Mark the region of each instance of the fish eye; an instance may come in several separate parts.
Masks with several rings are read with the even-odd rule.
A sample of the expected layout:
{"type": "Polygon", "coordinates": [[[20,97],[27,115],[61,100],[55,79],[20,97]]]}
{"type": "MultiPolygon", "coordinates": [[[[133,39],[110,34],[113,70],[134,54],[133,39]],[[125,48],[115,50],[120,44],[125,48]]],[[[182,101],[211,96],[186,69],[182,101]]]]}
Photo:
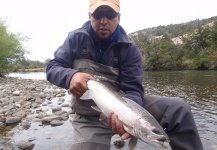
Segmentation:
{"type": "Polygon", "coordinates": [[[163,137],[156,139],[160,142],[165,142],[167,140],[166,137],[163,137]]]}
{"type": "Polygon", "coordinates": [[[155,133],[155,134],[159,134],[160,132],[160,130],[156,128],[155,128],[151,131],[155,133]]]}

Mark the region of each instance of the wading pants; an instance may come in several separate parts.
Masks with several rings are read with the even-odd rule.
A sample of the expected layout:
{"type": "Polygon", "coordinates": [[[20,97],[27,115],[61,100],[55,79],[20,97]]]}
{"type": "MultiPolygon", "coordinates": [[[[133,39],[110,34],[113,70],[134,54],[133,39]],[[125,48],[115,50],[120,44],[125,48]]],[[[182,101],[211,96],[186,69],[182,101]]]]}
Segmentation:
{"type": "MultiPolygon", "coordinates": [[[[165,97],[150,95],[145,95],[145,103],[144,108],[150,112],[156,119],[165,130],[166,127],[166,132],[170,139],[170,145],[173,150],[201,150],[203,149],[197,129],[189,106],[186,102],[178,98],[173,98],[165,97]]],[[[99,117],[95,116],[76,115],[72,123],[74,128],[73,135],[73,144],[70,150],[110,150],[110,141],[113,134],[112,130],[108,125],[106,121],[99,121],[99,117]]]]}

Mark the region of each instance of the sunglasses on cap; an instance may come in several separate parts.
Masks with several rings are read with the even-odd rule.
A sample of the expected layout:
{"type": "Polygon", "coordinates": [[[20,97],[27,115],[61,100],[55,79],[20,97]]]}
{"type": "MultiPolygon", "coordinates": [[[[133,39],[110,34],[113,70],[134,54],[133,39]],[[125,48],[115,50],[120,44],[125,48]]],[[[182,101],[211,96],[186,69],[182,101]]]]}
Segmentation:
{"type": "Polygon", "coordinates": [[[110,20],[116,17],[117,17],[118,13],[113,11],[109,12],[95,11],[95,12],[91,14],[95,19],[99,20],[103,17],[106,16],[106,18],[110,20]]]}

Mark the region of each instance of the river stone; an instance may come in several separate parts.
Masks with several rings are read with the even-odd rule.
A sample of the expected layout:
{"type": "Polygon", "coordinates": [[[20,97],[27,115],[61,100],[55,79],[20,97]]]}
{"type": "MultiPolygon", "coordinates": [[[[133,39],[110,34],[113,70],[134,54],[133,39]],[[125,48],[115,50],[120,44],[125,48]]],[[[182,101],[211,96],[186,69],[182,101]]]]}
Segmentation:
{"type": "Polygon", "coordinates": [[[61,94],[57,94],[56,97],[61,97],[63,95],[61,94]]]}
{"type": "Polygon", "coordinates": [[[7,118],[0,118],[0,122],[1,122],[5,123],[6,119],[7,118]]]}
{"type": "Polygon", "coordinates": [[[20,95],[20,91],[18,90],[17,90],[13,92],[13,96],[19,96],[20,95]]]}
{"type": "Polygon", "coordinates": [[[63,107],[69,107],[69,104],[63,103],[65,104],[60,105],[63,107]]]}
{"type": "MultiPolygon", "coordinates": [[[[3,98],[4,97],[4,93],[2,92],[0,92],[0,98],[3,98]]],[[[1,90],[1,89],[0,88],[0,90],[1,90]]]]}
{"type": "Polygon", "coordinates": [[[45,112],[41,112],[35,117],[41,119],[48,116],[45,112]]]}
{"type": "Polygon", "coordinates": [[[15,113],[13,113],[14,118],[15,117],[19,117],[24,118],[26,116],[26,112],[24,111],[19,111],[15,113]]]}
{"type": "Polygon", "coordinates": [[[31,142],[37,140],[37,138],[36,137],[32,137],[28,139],[28,142],[31,142]]]}
{"type": "Polygon", "coordinates": [[[52,112],[54,112],[52,113],[62,110],[62,108],[58,106],[56,106],[52,108],[52,112]]]}
{"type": "Polygon", "coordinates": [[[63,122],[59,120],[53,120],[50,122],[51,126],[58,126],[63,125],[63,122]]]}
{"type": "Polygon", "coordinates": [[[4,127],[6,125],[2,122],[0,122],[0,127],[4,127]]]}
{"type": "Polygon", "coordinates": [[[50,93],[50,89],[48,88],[46,88],[42,91],[47,94],[48,93],[50,93]]]}
{"type": "Polygon", "coordinates": [[[35,144],[30,142],[20,141],[18,144],[18,148],[20,148],[22,150],[32,150],[34,148],[35,144]]]}
{"type": "Polygon", "coordinates": [[[1,102],[3,106],[5,106],[9,104],[9,98],[5,97],[7,98],[1,98],[0,100],[0,104],[1,102]]]}
{"type": "Polygon", "coordinates": [[[21,127],[22,125],[23,129],[27,129],[25,130],[30,129],[28,128],[32,125],[27,121],[23,121],[21,124],[21,127]]]}
{"type": "Polygon", "coordinates": [[[43,101],[41,98],[36,98],[35,102],[41,104],[43,101]]]}
{"type": "Polygon", "coordinates": [[[59,116],[52,115],[54,116],[50,116],[42,118],[42,123],[45,124],[49,123],[53,120],[59,120],[63,119],[59,116]]]}
{"type": "Polygon", "coordinates": [[[15,124],[20,122],[22,118],[20,117],[8,117],[10,118],[6,118],[6,123],[5,121],[6,125],[8,125],[15,124]]]}

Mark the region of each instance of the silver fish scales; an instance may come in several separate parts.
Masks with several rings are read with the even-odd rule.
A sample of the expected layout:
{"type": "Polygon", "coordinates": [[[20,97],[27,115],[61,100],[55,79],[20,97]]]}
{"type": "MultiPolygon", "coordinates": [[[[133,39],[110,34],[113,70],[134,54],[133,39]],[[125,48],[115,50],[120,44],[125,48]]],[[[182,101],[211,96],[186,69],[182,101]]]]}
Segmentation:
{"type": "Polygon", "coordinates": [[[156,120],[149,112],[139,105],[132,100],[131,100],[126,97],[125,96],[123,92],[117,92],[106,86],[98,81],[94,80],[90,80],[86,82],[88,87],[90,97],[92,98],[98,107],[99,108],[93,107],[96,110],[100,111],[107,117],[110,112],[115,112],[113,113],[117,115],[119,121],[123,124],[125,130],[133,136],[130,141],[128,146],[132,149],[136,146],[137,140],[138,139],[139,139],[150,145],[155,147],[164,149],[167,148],[164,144],[165,142],[169,142],[169,138],[165,132],[156,120]]]}

